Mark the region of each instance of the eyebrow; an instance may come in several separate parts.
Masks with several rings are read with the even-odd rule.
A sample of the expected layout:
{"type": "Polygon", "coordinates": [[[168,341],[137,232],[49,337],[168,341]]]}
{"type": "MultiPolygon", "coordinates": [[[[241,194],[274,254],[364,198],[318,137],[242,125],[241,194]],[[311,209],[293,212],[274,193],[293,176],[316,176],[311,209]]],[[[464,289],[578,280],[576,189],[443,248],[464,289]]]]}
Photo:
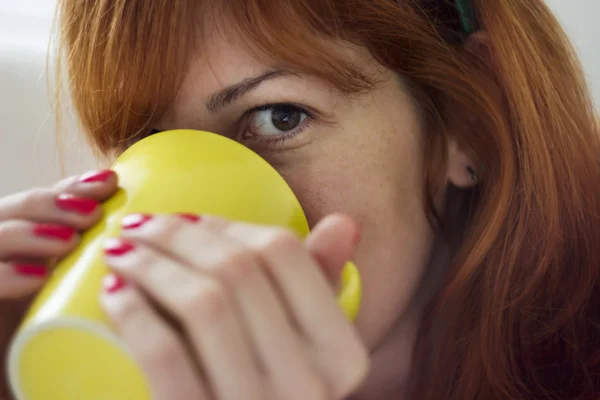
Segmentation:
{"type": "Polygon", "coordinates": [[[280,69],[270,70],[255,77],[249,78],[230,86],[211,95],[206,103],[206,107],[210,112],[214,113],[218,112],[233,102],[238,100],[249,92],[257,88],[261,84],[266,81],[283,76],[294,75],[292,72],[280,69]]]}

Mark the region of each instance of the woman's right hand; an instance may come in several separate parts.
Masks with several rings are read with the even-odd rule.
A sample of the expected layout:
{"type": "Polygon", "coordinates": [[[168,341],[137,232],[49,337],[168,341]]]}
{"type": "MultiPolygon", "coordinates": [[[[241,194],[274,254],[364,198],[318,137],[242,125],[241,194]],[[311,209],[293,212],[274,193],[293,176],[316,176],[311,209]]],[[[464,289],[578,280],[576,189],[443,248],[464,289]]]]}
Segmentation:
{"type": "Polygon", "coordinates": [[[106,200],[117,190],[117,175],[111,171],[96,171],[82,176],[65,179],[50,189],[36,189],[0,198],[0,354],[1,358],[0,367],[2,387],[0,393],[0,400],[9,399],[6,381],[5,360],[10,340],[33,296],[43,284],[55,261],[68,255],[78,244],[81,232],[90,228],[99,221],[102,215],[100,203],[106,200]]]}

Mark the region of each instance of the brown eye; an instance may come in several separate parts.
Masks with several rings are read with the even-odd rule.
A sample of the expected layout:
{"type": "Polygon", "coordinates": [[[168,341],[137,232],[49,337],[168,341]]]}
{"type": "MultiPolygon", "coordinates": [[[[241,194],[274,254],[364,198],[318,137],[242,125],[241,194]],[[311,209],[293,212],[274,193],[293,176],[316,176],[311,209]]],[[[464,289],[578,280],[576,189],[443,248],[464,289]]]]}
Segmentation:
{"type": "Polygon", "coordinates": [[[287,106],[283,106],[275,108],[271,111],[271,122],[275,128],[281,131],[288,131],[293,129],[297,127],[302,120],[302,112],[295,107],[287,106]]]}
{"type": "Polygon", "coordinates": [[[307,112],[296,106],[289,104],[283,104],[281,105],[275,105],[254,111],[251,115],[249,129],[252,136],[270,136],[277,135],[291,131],[299,127],[306,120],[308,116],[307,112]]]}

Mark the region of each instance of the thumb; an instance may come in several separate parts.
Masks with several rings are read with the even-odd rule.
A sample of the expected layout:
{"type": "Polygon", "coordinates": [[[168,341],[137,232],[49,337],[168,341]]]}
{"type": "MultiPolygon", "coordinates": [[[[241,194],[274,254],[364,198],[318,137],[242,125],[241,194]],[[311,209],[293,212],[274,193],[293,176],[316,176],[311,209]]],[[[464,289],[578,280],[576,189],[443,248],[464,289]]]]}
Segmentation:
{"type": "Polygon", "coordinates": [[[360,230],[357,223],[349,217],[342,214],[331,214],[320,221],[315,227],[307,238],[306,243],[309,253],[315,258],[330,281],[337,286],[343,268],[346,262],[351,260],[360,237],[360,230]]]}

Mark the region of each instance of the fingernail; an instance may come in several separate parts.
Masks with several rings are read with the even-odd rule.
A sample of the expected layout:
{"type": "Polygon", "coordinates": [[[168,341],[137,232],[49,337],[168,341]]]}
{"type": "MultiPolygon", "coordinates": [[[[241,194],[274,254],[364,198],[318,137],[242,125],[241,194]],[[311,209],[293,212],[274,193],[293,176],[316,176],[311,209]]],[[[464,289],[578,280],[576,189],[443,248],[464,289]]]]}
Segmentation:
{"type": "Polygon", "coordinates": [[[35,236],[53,239],[57,239],[63,241],[68,241],[72,238],[75,233],[75,229],[65,226],[53,224],[36,224],[33,230],[35,236]]]}
{"type": "Polygon", "coordinates": [[[123,218],[121,223],[123,229],[127,230],[136,229],[140,227],[147,222],[152,219],[152,215],[142,214],[130,214],[123,218]]]}
{"type": "Polygon", "coordinates": [[[78,180],[79,182],[84,183],[107,182],[115,173],[111,170],[102,170],[98,171],[93,171],[85,174],[81,176],[78,180]]]}
{"type": "Polygon", "coordinates": [[[16,264],[12,266],[14,270],[17,274],[26,276],[35,277],[46,277],[48,274],[48,269],[46,266],[37,264],[16,264]]]}
{"type": "Polygon", "coordinates": [[[121,277],[115,274],[111,274],[106,276],[103,280],[103,287],[104,291],[110,294],[114,293],[122,289],[127,286],[127,282],[121,277]]]}
{"type": "Polygon", "coordinates": [[[195,223],[199,222],[201,220],[201,216],[197,215],[198,214],[184,213],[181,213],[177,214],[179,217],[184,219],[190,222],[195,223]]]}
{"type": "Polygon", "coordinates": [[[93,200],[85,198],[77,197],[72,195],[66,194],[62,194],[56,197],[56,205],[63,210],[83,214],[91,214],[98,207],[99,203],[93,200]]]}
{"type": "Polygon", "coordinates": [[[133,244],[122,239],[118,238],[113,238],[106,241],[104,245],[104,251],[106,255],[111,256],[116,256],[114,257],[122,256],[130,252],[135,248],[133,244]]]}

